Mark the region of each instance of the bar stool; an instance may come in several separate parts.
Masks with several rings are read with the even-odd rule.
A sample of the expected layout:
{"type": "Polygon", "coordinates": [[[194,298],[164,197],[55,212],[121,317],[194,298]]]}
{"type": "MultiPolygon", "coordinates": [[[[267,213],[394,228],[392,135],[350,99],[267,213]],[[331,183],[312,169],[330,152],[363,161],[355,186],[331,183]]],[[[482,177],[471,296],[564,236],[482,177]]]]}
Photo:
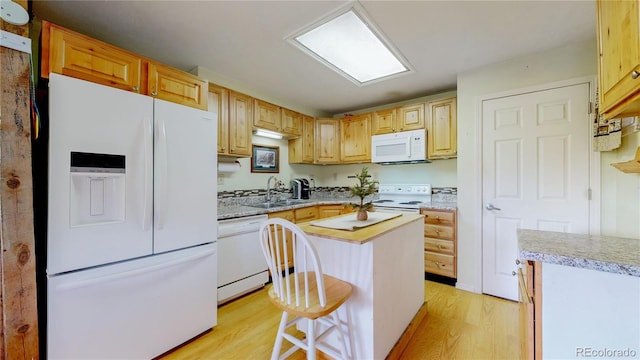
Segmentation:
{"type": "Polygon", "coordinates": [[[316,348],[336,359],[351,359],[353,352],[351,345],[351,332],[347,315],[347,321],[340,320],[337,309],[347,301],[352,292],[352,284],[331,276],[323,274],[318,254],[301,229],[296,225],[286,220],[276,218],[270,219],[260,227],[260,241],[272,278],[273,284],[268,292],[271,302],[283,311],[272,354],[271,360],[284,359],[299,349],[306,350],[307,359],[316,359],[316,348]],[[303,329],[306,321],[306,339],[299,339],[284,331],[295,324],[303,329]],[[332,332],[336,332],[339,342],[340,350],[322,340],[332,332]],[[293,347],[280,356],[283,338],[292,343],[293,347]],[[294,265],[289,269],[290,260],[294,265]],[[290,314],[294,319],[288,320],[290,314]]]}

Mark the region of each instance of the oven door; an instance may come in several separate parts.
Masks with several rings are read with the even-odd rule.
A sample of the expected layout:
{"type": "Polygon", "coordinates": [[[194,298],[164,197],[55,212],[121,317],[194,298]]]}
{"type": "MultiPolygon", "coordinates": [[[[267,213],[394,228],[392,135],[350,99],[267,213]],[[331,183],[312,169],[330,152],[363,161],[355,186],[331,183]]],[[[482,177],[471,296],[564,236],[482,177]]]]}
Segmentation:
{"type": "Polygon", "coordinates": [[[394,207],[378,206],[374,206],[374,211],[378,212],[391,213],[389,212],[400,213],[406,213],[419,214],[420,212],[419,208],[400,208],[394,207]]]}

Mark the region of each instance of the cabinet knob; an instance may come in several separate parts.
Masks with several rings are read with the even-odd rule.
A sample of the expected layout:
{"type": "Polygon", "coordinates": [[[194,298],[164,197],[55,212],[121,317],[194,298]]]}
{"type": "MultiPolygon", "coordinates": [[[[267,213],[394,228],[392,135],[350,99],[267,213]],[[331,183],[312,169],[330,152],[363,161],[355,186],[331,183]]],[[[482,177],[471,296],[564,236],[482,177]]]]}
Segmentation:
{"type": "Polygon", "coordinates": [[[226,147],[222,147],[221,149],[222,151],[226,150],[226,147]]]}
{"type": "Polygon", "coordinates": [[[439,220],[439,216],[435,216],[435,219],[438,220],[439,220]]]}
{"type": "Polygon", "coordinates": [[[151,92],[152,97],[153,96],[157,96],[157,90],[156,92],[155,90],[151,92]]]}
{"type": "Polygon", "coordinates": [[[440,265],[440,262],[436,261],[433,262],[438,266],[440,265]]]}
{"type": "Polygon", "coordinates": [[[631,75],[633,79],[637,79],[640,75],[640,73],[638,71],[634,70],[631,74],[631,75]]]}
{"type": "Polygon", "coordinates": [[[139,87],[138,86],[134,86],[132,90],[135,92],[139,92],[139,87]]]}

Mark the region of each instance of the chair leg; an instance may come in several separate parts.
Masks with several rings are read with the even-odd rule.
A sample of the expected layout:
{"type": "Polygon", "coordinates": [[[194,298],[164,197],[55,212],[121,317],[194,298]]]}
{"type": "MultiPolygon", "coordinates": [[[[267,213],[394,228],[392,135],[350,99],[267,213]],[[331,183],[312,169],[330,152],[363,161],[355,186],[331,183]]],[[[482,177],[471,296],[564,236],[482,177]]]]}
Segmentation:
{"type": "Polygon", "coordinates": [[[308,319],[307,342],[307,359],[310,360],[315,360],[316,358],[316,343],[315,324],[315,320],[308,319]]]}
{"type": "Polygon", "coordinates": [[[285,330],[287,322],[288,317],[287,313],[283,311],[281,319],[275,341],[274,346],[272,353],[271,360],[278,360],[280,355],[280,352],[283,340],[284,339],[283,334],[285,330]]]}
{"type": "MultiPolygon", "coordinates": [[[[349,360],[350,358],[349,354],[347,350],[345,338],[345,330],[342,325],[342,323],[338,314],[337,310],[332,313],[333,321],[336,327],[338,334],[338,339],[340,342],[340,352],[343,360],[349,360]]],[[[347,330],[350,328],[347,324],[347,330]]]]}

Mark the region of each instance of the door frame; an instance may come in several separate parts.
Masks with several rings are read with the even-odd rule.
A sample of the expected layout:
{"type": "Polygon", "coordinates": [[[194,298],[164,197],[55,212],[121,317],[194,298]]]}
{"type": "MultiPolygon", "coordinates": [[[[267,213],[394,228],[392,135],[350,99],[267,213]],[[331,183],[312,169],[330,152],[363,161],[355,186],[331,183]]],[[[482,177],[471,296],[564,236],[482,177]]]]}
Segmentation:
{"type": "MultiPolygon", "coordinates": [[[[479,165],[476,169],[474,188],[478,189],[474,197],[475,208],[472,217],[478,225],[474,231],[474,237],[480,240],[479,256],[480,286],[478,290],[482,294],[483,284],[482,274],[484,259],[482,252],[484,248],[482,199],[483,195],[483,169],[482,165],[483,157],[483,110],[482,106],[484,101],[536,92],[587,83],[589,84],[589,102],[595,105],[597,80],[595,76],[587,76],[515,89],[483,95],[476,97],[475,112],[476,140],[480,151],[476,151],[475,160],[479,165]]],[[[590,141],[589,147],[590,153],[589,174],[589,180],[591,192],[591,199],[589,207],[589,235],[600,236],[601,164],[601,157],[600,152],[594,152],[593,141],[590,141]]],[[[589,114],[592,122],[593,118],[595,106],[591,106],[589,114]]],[[[589,127],[590,139],[594,137],[591,123],[589,127]]]]}

